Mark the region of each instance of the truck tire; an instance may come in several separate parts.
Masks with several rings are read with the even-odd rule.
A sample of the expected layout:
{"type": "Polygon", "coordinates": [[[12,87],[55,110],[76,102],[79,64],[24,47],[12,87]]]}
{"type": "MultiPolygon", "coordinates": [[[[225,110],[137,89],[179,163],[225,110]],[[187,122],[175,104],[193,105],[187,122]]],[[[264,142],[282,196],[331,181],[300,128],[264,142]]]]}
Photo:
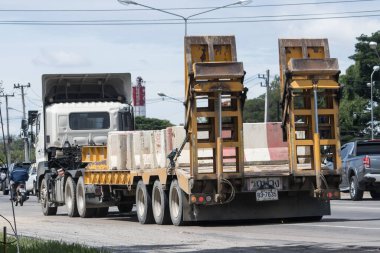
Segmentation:
{"type": "Polygon", "coordinates": [[[141,224],[150,224],[154,223],[154,219],[153,215],[152,206],[151,194],[142,180],[140,180],[137,185],[136,192],[136,205],[137,215],[138,219],[141,224]]]}
{"type": "Polygon", "coordinates": [[[3,195],[8,195],[9,194],[9,190],[6,190],[6,183],[4,180],[2,183],[2,187],[3,195]]]}
{"type": "Polygon", "coordinates": [[[153,214],[156,224],[163,225],[169,224],[170,222],[170,213],[169,208],[168,193],[163,189],[162,185],[159,180],[156,180],[153,186],[152,193],[152,204],[153,214]]]}
{"type": "Polygon", "coordinates": [[[132,211],[133,207],[133,203],[129,203],[131,204],[121,204],[117,206],[120,213],[128,213],[132,211]]]}
{"type": "Polygon", "coordinates": [[[88,208],[86,207],[85,190],[85,186],[83,178],[83,176],[80,176],[78,180],[77,185],[76,192],[77,192],[76,196],[76,200],[78,212],[80,217],[85,218],[89,218],[94,216],[96,212],[96,209],[94,208],[88,208]]]}
{"type": "Polygon", "coordinates": [[[360,189],[359,188],[358,180],[356,175],[353,175],[350,179],[350,196],[352,200],[357,201],[362,200],[364,191],[360,189]]]}
{"type": "Polygon", "coordinates": [[[106,217],[108,213],[109,209],[109,207],[102,207],[100,208],[96,208],[96,210],[95,217],[99,218],[106,217]]]}
{"type": "Polygon", "coordinates": [[[179,226],[184,225],[183,216],[183,198],[184,198],[182,189],[180,188],[177,180],[173,180],[170,187],[169,196],[169,205],[171,220],[174,225],[179,226]]]}
{"type": "Polygon", "coordinates": [[[372,190],[371,192],[370,190],[370,194],[372,198],[372,199],[376,200],[380,200],[380,191],[372,190]]]}
{"type": "Polygon", "coordinates": [[[65,188],[65,204],[67,208],[69,218],[70,217],[78,217],[79,215],[77,207],[76,198],[76,184],[72,177],[69,176],[66,181],[65,188]]]}
{"type": "Polygon", "coordinates": [[[40,200],[43,214],[46,216],[56,215],[57,211],[57,207],[56,206],[54,207],[49,206],[48,192],[47,185],[47,179],[45,178],[41,181],[40,192],[40,200]]]}

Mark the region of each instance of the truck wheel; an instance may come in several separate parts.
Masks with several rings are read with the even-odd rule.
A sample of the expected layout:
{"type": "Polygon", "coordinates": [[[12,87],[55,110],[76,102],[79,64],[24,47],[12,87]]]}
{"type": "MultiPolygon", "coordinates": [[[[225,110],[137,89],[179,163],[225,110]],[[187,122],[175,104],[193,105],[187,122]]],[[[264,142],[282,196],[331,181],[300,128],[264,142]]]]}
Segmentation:
{"type": "Polygon", "coordinates": [[[170,187],[169,198],[169,206],[171,219],[173,224],[177,226],[180,226],[184,224],[183,217],[183,192],[181,188],[180,188],[177,180],[173,180],[170,187]]]}
{"type": "Polygon", "coordinates": [[[142,180],[140,180],[137,185],[136,192],[136,207],[138,219],[141,224],[150,224],[154,222],[153,212],[152,211],[152,207],[151,194],[142,180]]]}
{"type": "Polygon", "coordinates": [[[107,216],[109,209],[109,207],[103,207],[101,208],[96,208],[95,218],[96,217],[98,217],[99,218],[107,216]]]}
{"type": "Polygon", "coordinates": [[[133,203],[129,204],[121,204],[117,206],[120,213],[128,213],[132,211],[133,207],[133,203]]]}
{"type": "Polygon", "coordinates": [[[89,218],[94,216],[96,211],[96,209],[94,208],[87,208],[86,206],[85,191],[85,187],[83,177],[81,177],[83,176],[79,177],[77,184],[76,193],[77,191],[76,197],[77,207],[80,217],[85,218],[89,218]]]}
{"type": "Polygon", "coordinates": [[[370,196],[371,194],[372,199],[376,200],[380,200],[380,191],[372,190],[374,191],[370,191],[370,196]]]}
{"type": "Polygon", "coordinates": [[[362,199],[363,197],[363,190],[359,189],[359,186],[357,176],[356,177],[355,175],[350,178],[350,196],[352,200],[357,201],[362,199]]]}
{"type": "Polygon", "coordinates": [[[3,195],[8,195],[9,194],[9,190],[6,190],[6,183],[5,180],[2,184],[2,187],[3,195]]]}
{"type": "Polygon", "coordinates": [[[46,179],[43,179],[41,183],[40,190],[40,200],[42,207],[42,211],[45,216],[56,215],[57,211],[57,207],[56,206],[54,207],[49,206],[48,194],[47,181],[46,179]]]}
{"type": "Polygon", "coordinates": [[[159,180],[156,180],[153,186],[152,193],[152,203],[153,215],[155,220],[157,224],[161,225],[165,225],[170,223],[170,218],[169,203],[168,199],[167,192],[165,192],[159,180]]]}
{"type": "Polygon", "coordinates": [[[78,217],[79,215],[77,207],[76,198],[76,184],[72,177],[68,177],[66,181],[65,188],[65,204],[67,208],[69,218],[70,217],[78,217]]]}

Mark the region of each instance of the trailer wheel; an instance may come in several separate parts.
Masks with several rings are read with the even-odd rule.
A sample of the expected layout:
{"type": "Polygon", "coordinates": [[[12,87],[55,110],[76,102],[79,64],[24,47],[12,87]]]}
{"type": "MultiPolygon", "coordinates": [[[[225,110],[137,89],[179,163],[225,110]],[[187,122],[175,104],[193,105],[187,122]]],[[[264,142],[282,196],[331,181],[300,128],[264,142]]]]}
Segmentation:
{"type": "Polygon", "coordinates": [[[357,176],[356,177],[355,175],[350,178],[350,196],[352,200],[357,201],[362,199],[363,197],[363,190],[359,189],[359,185],[358,181],[357,176]]]}
{"type": "Polygon", "coordinates": [[[96,209],[94,208],[87,208],[86,206],[85,191],[85,187],[83,177],[82,175],[81,177],[79,177],[77,184],[77,192],[76,199],[78,211],[80,217],[85,218],[89,218],[94,216],[96,211],[96,209]]]}
{"type": "Polygon", "coordinates": [[[132,211],[133,207],[133,203],[129,204],[121,204],[117,206],[120,213],[128,213],[132,211]]]}
{"type": "Polygon", "coordinates": [[[150,224],[154,222],[154,219],[152,209],[152,205],[151,194],[142,180],[140,180],[137,185],[136,192],[136,207],[138,219],[141,224],[150,224]]]}
{"type": "Polygon", "coordinates": [[[41,181],[40,192],[40,200],[42,208],[42,211],[45,216],[56,215],[57,211],[57,207],[56,206],[54,207],[49,206],[47,182],[47,179],[45,178],[41,181]]]}
{"type": "Polygon", "coordinates": [[[153,186],[152,193],[152,203],[153,215],[155,220],[157,224],[161,225],[165,225],[170,223],[170,216],[169,205],[168,196],[167,192],[163,189],[162,185],[159,180],[156,180],[153,186]]]}
{"type": "Polygon", "coordinates": [[[65,204],[67,208],[69,218],[70,217],[78,217],[79,215],[77,207],[76,198],[76,184],[72,177],[68,177],[66,181],[65,188],[65,204]]]}
{"type": "Polygon", "coordinates": [[[95,217],[98,217],[99,218],[107,216],[109,209],[109,207],[100,207],[102,208],[97,208],[96,211],[95,217]]]}
{"type": "Polygon", "coordinates": [[[169,202],[170,214],[173,225],[180,226],[184,224],[183,217],[183,192],[181,188],[180,188],[177,180],[173,180],[170,187],[169,198],[169,202]]]}

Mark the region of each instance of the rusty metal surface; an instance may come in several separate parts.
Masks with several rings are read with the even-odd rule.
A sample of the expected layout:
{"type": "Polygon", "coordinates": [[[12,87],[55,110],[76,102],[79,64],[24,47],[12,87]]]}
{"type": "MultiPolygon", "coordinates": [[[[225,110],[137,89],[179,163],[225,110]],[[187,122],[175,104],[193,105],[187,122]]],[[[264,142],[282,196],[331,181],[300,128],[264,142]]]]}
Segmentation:
{"type": "Polygon", "coordinates": [[[288,69],[292,75],[335,75],[339,74],[340,70],[339,69],[338,60],[334,58],[326,59],[295,59],[293,58],[289,60],[288,65],[288,69]]]}
{"type": "Polygon", "coordinates": [[[209,62],[205,63],[195,63],[194,66],[194,78],[199,79],[197,80],[206,79],[233,79],[242,78],[244,75],[243,63],[239,62],[209,62]]]}

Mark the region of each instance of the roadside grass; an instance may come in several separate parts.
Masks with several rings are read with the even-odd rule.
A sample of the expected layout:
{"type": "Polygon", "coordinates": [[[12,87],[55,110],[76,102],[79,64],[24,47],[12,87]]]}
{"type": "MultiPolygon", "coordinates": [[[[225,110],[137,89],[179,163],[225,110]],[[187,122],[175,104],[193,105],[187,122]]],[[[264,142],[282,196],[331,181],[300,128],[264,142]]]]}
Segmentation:
{"type": "MultiPolygon", "coordinates": [[[[20,252],[35,253],[109,253],[109,251],[104,249],[88,247],[89,246],[82,245],[75,243],[66,243],[61,241],[45,240],[19,236],[19,242],[20,252]]],[[[17,253],[17,249],[15,239],[15,237],[11,237],[7,236],[7,243],[12,242],[15,243],[7,244],[6,253],[17,253]]],[[[3,233],[0,233],[0,252],[3,252],[4,247],[3,240],[3,233]]]]}

